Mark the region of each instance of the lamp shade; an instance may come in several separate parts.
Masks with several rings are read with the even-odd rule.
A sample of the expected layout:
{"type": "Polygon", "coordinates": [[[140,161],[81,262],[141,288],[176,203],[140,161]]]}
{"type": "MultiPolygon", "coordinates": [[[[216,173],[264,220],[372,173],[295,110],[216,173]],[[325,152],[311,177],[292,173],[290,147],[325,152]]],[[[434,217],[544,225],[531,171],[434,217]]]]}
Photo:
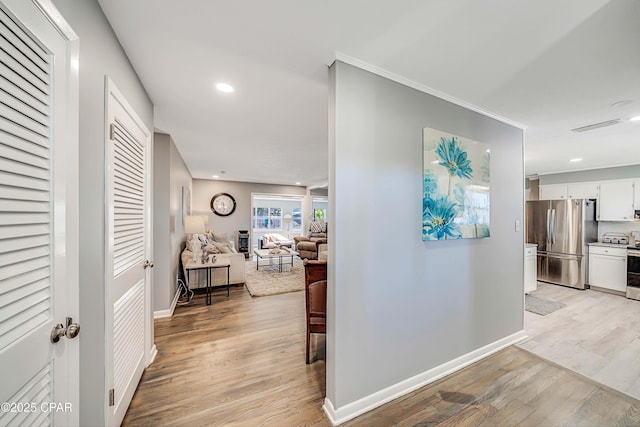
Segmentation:
{"type": "Polygon", "coordinates": [[[191,234],[204,233],[205,231],[205,227],[204,220],[202,216],[189,215],[185,217],[185,228],[184,232],[187,234],[191,234]]]}
{"type": "Polygon", "coordinates": [[[292,221],[292,215],[289,213],[285,213],[283,217],[283,221],[288,224],[289,223],[292,221]]]}

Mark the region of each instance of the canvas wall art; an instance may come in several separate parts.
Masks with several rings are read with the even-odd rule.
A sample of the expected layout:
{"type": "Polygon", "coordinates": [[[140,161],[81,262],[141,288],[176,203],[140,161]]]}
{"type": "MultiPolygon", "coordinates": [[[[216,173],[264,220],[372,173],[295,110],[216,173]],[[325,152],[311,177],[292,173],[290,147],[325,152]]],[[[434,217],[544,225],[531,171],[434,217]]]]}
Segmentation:
{"type": "Polygon", "coordinates": [[[430,128],[424,128],[423,141],[423,240],[437,240],[471,238],[484,238],[490,236],[490,150],[489,145],[430,128]]]}

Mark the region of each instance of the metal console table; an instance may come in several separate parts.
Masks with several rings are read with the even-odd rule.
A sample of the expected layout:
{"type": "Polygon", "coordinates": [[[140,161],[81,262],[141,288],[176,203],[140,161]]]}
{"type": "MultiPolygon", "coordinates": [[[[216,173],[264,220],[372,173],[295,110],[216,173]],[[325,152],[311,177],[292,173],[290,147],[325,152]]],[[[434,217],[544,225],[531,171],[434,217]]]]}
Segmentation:
{"type": "Polygon", "coordinates": [[[190,257],[185,266],[188,276],[188,282],[191,282],[191,271],[197,271],[206,270],[206,304],[211,306],[212,300],[212,271],[217,268],[226,268],[227,272],[227,279],[226,283],[227,291],[227,297],[229,296],[230,280],[230,263],[217,260],[215,263],[209,261],[206,263],[202,263],[199,258],[195,263],[190,257]]]}

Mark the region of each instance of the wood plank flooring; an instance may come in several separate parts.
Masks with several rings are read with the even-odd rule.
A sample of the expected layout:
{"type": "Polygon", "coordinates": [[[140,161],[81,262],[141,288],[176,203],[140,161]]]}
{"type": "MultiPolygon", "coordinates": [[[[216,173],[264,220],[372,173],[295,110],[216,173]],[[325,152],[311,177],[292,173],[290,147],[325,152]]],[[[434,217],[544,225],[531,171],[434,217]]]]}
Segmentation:
{"type": "Polygon", "coordinates": [[[544,317],[525,311],[525,329],[530,339],[518,346],[535,354],[640,400],[640,301],[630,300],[620,296],[594,290],[580,290],[539,282],[537,289],[532,295],[563,303],[567,306],[544,317]]]}
{"type": "Polygon", "coordinates": [[[173,317],[155,320],[155,340],[158,352],[155,362],[145,371],[123,423],[124,426],[278,425],[293,425],[301,418],[310,425],[318,423],[328,425],[321,409],[325,388],[324,337],[314,337],[320,359],[309,365],[305,364],[305,318],[304,291],[266,297],[252,298],[244,287],[232,287],[227,300],[226,290],[215,291],[212,306],[205,306],[203,296],[197,296],[189,306],[177,307],[173,317]]]}
{"type": "MultiPolygon", "coordinates": [[[[197,297],[190,306],[178,307],[173,318],[155,320],[156,344],[159,352],[155,362],[146,370],[123,423],[124,426],[295,426],[300,425],[331,426],[321,409],[325,388],[324,337],[319,336],[315,363],[306,366],[304,359],[305,328],[304,323],[304,292],[298,292],[253,299],[244,288],[233,287],[228,299],[224,290],[214,292],[214,304],[206,307],[203,296],[197,297]]],[[[348,426],[443,426],[640,425],[640,402],[589,380],[515,347],[510,347],[459,372],[384,405],[344,424],[348,426]]]]}

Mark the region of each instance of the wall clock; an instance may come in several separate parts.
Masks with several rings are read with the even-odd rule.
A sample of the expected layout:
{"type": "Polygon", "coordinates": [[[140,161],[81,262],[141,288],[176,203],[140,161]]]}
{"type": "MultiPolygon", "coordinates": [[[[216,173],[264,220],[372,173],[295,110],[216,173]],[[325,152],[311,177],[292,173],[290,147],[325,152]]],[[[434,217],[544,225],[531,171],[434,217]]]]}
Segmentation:
{"type": "Polygon", "coordinates": [[[210,204],[211,209],[216,215],[223,216],[228,216],[232,214],[236,208],[236,202],[233,196],[227,193],[218,193],[212,197],[210,204]]]}

